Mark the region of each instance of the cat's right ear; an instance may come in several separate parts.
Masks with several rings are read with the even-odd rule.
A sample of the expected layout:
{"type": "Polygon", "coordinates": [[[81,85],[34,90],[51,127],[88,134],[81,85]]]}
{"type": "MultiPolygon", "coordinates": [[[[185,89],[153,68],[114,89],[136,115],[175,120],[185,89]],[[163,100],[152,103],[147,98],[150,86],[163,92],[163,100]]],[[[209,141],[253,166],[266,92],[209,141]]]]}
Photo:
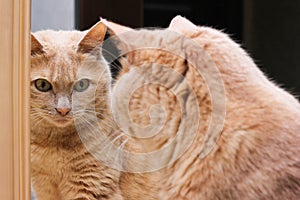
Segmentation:
{"type": "Polygon", "coordinates": [[[35,36],[31,33],[31,56],[42,54],[44,53],[42,44],[37,40],[35,36]]]}

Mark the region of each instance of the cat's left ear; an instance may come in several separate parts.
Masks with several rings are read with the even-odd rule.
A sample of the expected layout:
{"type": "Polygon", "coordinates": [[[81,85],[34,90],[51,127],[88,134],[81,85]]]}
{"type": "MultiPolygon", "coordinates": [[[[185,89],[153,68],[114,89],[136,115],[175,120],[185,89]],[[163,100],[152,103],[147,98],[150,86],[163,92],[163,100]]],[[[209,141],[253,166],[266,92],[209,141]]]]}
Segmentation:
{"type": "Polygon", "coordinates": [[[178,15],[179,16],[174,17],[171,21],[169,26],[168,29],[174,31],[188,35],[192,34],[198,31],[199,28],[197,26],[187,19],[183,17],[178,15]]]}
{"type": "Polygon", "coordinates": [[[78,45],[78,51],[84,53],[89,53],[95,49],[96,48],[101,47],[101,46],[106,34],[107,28],[105,24],[101,22],[99,22],[96,24],[89,30],[88,31],[80,41],[78,45]]]}

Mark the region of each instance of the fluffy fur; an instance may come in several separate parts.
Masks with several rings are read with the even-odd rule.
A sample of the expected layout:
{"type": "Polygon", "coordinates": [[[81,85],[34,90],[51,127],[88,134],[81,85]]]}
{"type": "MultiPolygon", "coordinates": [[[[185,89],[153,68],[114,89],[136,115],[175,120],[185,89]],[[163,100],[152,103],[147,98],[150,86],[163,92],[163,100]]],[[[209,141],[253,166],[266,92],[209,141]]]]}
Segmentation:
{"type": "MultiPolygon", "coordinates": [[[[118,36],[124,44],[119,49],[125,53],[125,57],[121,60],[122,68],[114,81],[113,92],[120,91],[126,95],[132,85],[127,84],[121,85],[122,80],[135,80],[139,83],[151,81],[155,78],[162,80],[165,85],[146,84],[131,93],[129,103],[120,101],[115,107],[110,107],[111,90],[109,86],[111,82],[109,68],[100,55],[90,49],[98,48],[104,37],[104,27],[98,24],[88,32],[54,32],[50,31],[37,33],[32,38],[32,75],[31,102],[32,152],[32,175],[33,185],[38,199],[195,199],[300,199],[300,161],[299,156],[300,104],[295,98],[268,80],[245,52],[225,34],[207,27],[198,27],[182,17],[177,17],[172,20],[169,29],[152,31],[142,30],[118,36]],[[74,126],[72,109],[68,115],[62,117],[55,110],[59,96],[67,97],[69,102],[75,101],[72,93],[74,84],[83,77],[95,81],[95,74],[104,74],[102,79],[91,87],[85,94],[76,96],[78,105],[82,107],[82,112],[88,112],[91,101],[87,92],[97,90],[95,102],[100,127],[105,134],[112,135],[118,127],[112,122],[111,110],[116,110],[120,114],[130,112],[131,119],[134,123],[126,125],[131,134],[147,136],[147,132],[135,132],[134,124],[145,126],[150,124],[155,125],[165,118],[163,129],[149,139],[128,138],[125,148],[132,152],[152,152],[171,144],[171,150],[161,154],[166,166],[153,172],[135,174],[116,170],[95,159],[82,145],[74,126]],[[206,142],[205,134],[209,127],[214,109],[207,81],[197,70],[203,70],[215,66],[217,67],[223,80],[226,98],[216,100],[226,102],[226,114],[223,128],[215,146],[205,157],[199,157],[200,145],[206,142]],[[186,107],[195,106],[195,101],[192,97],[193,92],[196,96],[196,105],[199,110],[199,128],[191,146],[177,160],[172,159],[191,136],[187,134],[177,138],[171,143],[183,122],[178,98],[184,98],[186,107]],[[53,86],[53,92],[43,93],[36,90],[33,82],[38,78],[47,79],[53,86]],[[185,81],[190,84],[191,88],[184,86],[182,79],[171,77],[163,71],[155,71],[160,66],[166,66],[184,77],[185,81]],[[155,112],[151,114],[151,106],[160,104],[166,112],[155,112]],[[165,48],[173,51],[146,49],[135,49],[139,46],[165,48]],[[184,37],[190,38],[199,48],[184,42],[184,37]],[[143,76],[138,78],[133,71],[141,68],[143,76]],[[201,55],[210,55],[211,60],[201,59],[201,55]],[[82,65],[83,60],[88,60],[89,65],[82,65]],[[197,59],[196,66],[188,62],[197,59]],[[170,34],[170,30],[180,34],[170,34]]],[[[131,29],[106,21],[102,21],[117,34],[131,29]]],[[[86,118],[80,127],[88,132],[88,126],[95,126],[94,122],[86,118]]],[[[156,164],[154,160],[143,160],[140,170],[156,164]]],[[[188,129],[196,124],[192,119],[184,122],[184,129],[188,134],[188,129]]],[[[130,164],[129,160],[124,161],[127,171],[136,167],[130,164]]],[[[218,77],[212,70],[210,77],[218,77]]],[[[120,118],[121,122],[126,122],[126,118],[120,118]]]]}
{"type": "MultiPolygon", "coordinates": [[[[131,46],[158,47],[174,50],[169,52],[145,49],[132,51],[127,54],[128,59],[119,78],[122,79],[125,75],[129,76],[127,80],[135,78],[133,74],[130,78],[130,67],[153,67],[153,63],[164,65],[171,68],[184,76],[186,81],[191,84],[198,100],[201,115],[199,131],[194,142],[186,152],[172,165],[151,174],[154,176],[158,174],[159,180],[151,185],[157,187],[158,193],[157,199],[296,199],[300,199],[300,160],[299,156],[300,148],[300,104],[294,97],[280,88],[270,81],[266,77],[257,67],[249,56],[234,42],[225,33],[206,27],[198,27],[182,17],[175,17],[172,21],[168,30],[172,30],[192,39],[200,47],[196,49],[186,43],[177,42],[181,37],[175,37],[164,31],[140,31],[119,36],[131,46]],[[199,150],[204,138],[212,112],[212,102],[205,80],[194,70],[214,67],[211,63],[204,59],[199,61],[195,67],[186,62],[202,55],[201,50],[208,54],[220,73],[223,81],[226,95],[226,114],[222,131],[220,136],[211,152],[201,160],[199,156],[199,150]],[[174,56],[174,51],[185,57],[174,56]]],[[[162,105],[167,112],[166,123],[163,130],[149,141],[140,140],[144,149],[151,150],[159,150],[174,138],[180,122],[180,110],[176,105],[176,101],[164,87],[152,85],[144,87],[132,94],[130,104],[131,117],[134,122],[141,124],[149,124],[148,109],[151,105],[158,104],[162,105]]],[[[123,32],[128,30],[128,28],[123,29],[118,25],[111,22],[106,22],[113,30],[123,32]]],[[[178,138],[173,147],[174,154],[185,138],[178,138]]],[[[142,78],[148,75],[163,77],[160,73],[152,70],[142,78]]],[[[194,122],[187,122],[185,126],[192,127],[194,122]]],[[[178,90],[179,86],[174,84],[173,89],[178,90]]],[[[165,158],[171,160],[173,153],[165,158]]],[[[119,112],[126,111],[119,107],[119,112]]],[[[189,92],[184,95],[190,96],[189,92]]]]}
{"type": "Polygon", "coordinates": [[[89,136],[89,126],[95,126],[99,123],[103,132],[109,134],[113,132],[111,124],[110,109],[108,105],[111,79],[109,68],[99,51],[107,28],[100,22],[87,32],[67,32],[43,31],[35,33],[32,39],[31,78],[32,82],[31,89],[31,170],[33,187],[38,200],[79,199],[122,199],[118,187],[120,172],[108,167],[96,159],[90,154],[82,143],[77,132],[79,128],[89,136]],[[35,86],[35,79],[45,79],[52,85],[52,89],[46,92],[39,91],[35,86]],[[83,92],[74,91],[74,86],[80,79],[90,79],[90,86],[83,92]],[[64,116],[57,111],[59,106],[65,109],[72,109],[69,113],[64,116]],[[94,109],[94,104],[99,121],[91,120],[94,109]],[[102,74],[102,79],[98,80],[99,74],[102,74]],[[95,91],[97,98],[92,98],[95,91]],[[75,128],[74,121],[78,122],[75,128]],[[76,111],[71,108],[75,107],[76,111]]]}

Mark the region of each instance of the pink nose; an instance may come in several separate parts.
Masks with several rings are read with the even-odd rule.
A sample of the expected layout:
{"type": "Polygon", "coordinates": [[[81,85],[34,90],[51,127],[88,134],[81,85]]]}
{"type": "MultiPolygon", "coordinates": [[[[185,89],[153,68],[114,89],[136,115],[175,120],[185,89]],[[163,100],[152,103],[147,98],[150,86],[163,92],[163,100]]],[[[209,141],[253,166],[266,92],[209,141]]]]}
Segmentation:
{"type": "Polygon", "coordinates": [[[56,108],[57,112],[61,115],[64,116],[68,114],[70,112],[70,108],[56,108]]]}

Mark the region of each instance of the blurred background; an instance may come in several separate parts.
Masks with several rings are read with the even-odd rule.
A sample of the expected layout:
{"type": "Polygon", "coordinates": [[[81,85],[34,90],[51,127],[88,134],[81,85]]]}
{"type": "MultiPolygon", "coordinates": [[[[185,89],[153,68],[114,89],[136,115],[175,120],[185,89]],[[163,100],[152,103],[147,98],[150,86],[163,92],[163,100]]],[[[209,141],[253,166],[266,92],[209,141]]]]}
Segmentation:
{"type": "Polygon", "coordinates": [[[32,31],[44,29],[61,29],[68,30],[73,29],[84,30],[90,27],[98,21],[100,16],[121,24],[135,28],[142,27],[167,27],[170,21],[174,16],[179,15],[185,16],[197,25],[204,25],[220,29],[231,35],[232,39],[241,44],[254,59],[258,66],[270,77],[278,83],[284,88],[296,95],[300,96],[300,0],[294,0],[285,1],[279,0],[198,0],[32,0],[32,31]]]}

